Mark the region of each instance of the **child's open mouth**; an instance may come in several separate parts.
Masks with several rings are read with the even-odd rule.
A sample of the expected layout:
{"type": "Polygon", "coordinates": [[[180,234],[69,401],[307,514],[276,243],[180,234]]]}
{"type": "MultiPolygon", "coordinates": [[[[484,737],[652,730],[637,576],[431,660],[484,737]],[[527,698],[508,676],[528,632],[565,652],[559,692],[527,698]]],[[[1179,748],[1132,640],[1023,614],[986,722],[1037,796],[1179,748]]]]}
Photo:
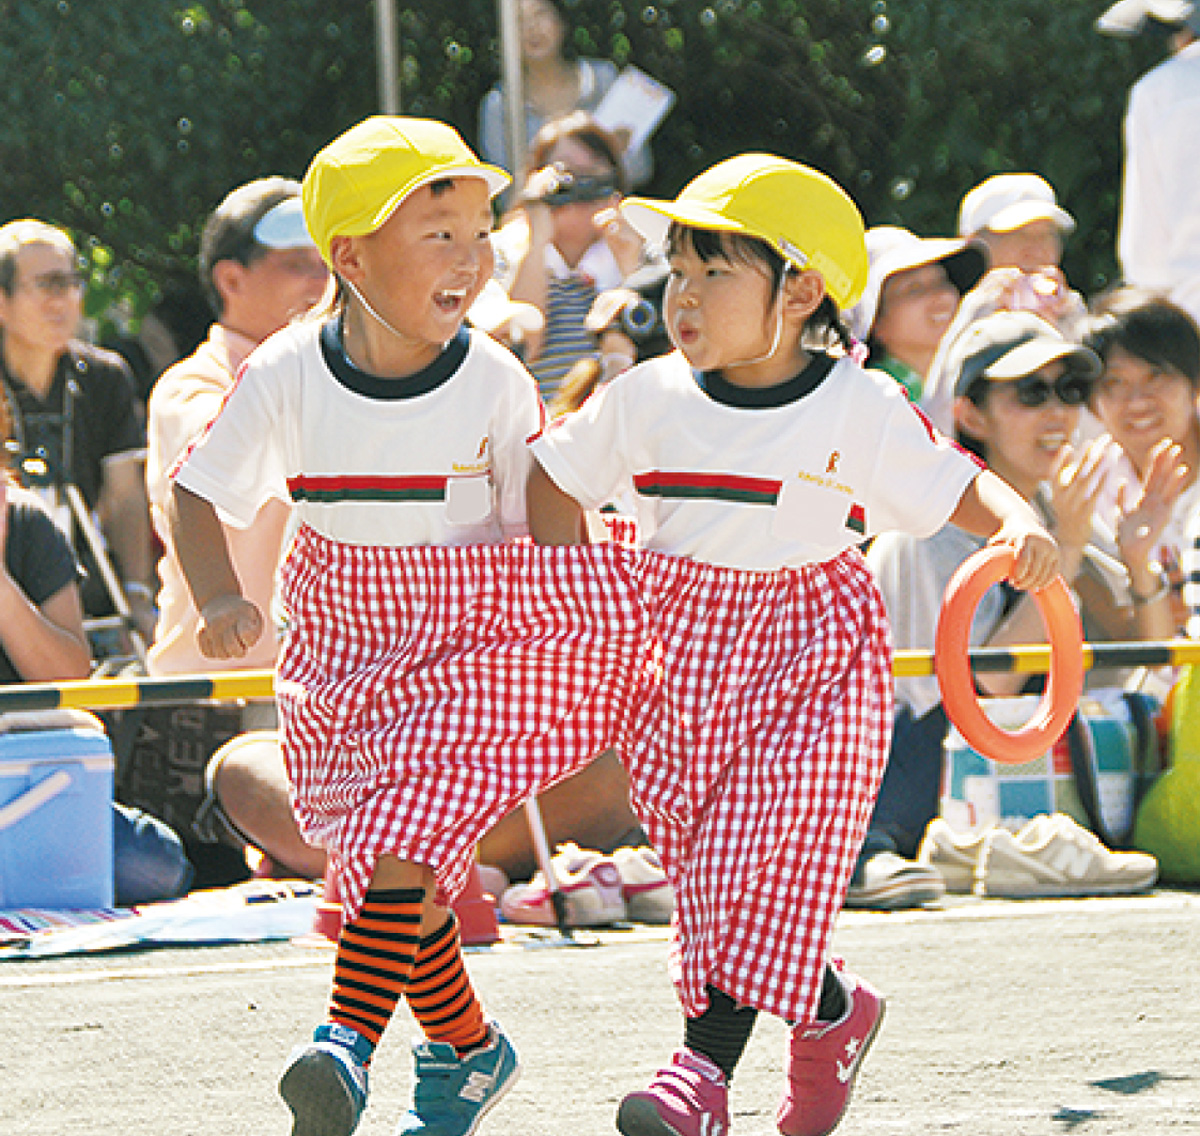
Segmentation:
{"type": "Polygon", "coordinates": [[[435,293],[434,298],[435,305],[442,311],[448,314],[457,314],[464,307],[467,293],[467,289],[455,289],[453,290],[446,290],[435,293]]]}

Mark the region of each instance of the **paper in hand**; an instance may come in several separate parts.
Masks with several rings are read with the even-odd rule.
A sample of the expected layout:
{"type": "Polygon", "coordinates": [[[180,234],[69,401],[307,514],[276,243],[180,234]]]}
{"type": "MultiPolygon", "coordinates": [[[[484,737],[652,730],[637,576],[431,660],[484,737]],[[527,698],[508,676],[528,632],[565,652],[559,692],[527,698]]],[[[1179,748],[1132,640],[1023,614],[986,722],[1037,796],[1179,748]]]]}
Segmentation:
{"type": "Polygon", "coordinates": [[[674,104],[676,97],[674,91],[631,64],[623,70],[597,107],[593,116],[600,125],[613,132],[624,130],[629,132],[628,150],[643,146],[674,104]]]}

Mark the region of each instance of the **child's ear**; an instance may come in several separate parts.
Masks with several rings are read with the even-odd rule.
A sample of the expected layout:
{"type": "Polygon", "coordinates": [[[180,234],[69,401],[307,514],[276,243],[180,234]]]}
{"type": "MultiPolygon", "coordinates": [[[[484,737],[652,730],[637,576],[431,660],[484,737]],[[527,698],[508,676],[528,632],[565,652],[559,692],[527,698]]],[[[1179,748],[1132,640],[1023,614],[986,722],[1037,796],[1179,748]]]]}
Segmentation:
{"type": "Polygon", "coordinates": [[[785,283],[785,292],[788,308],[805,320],[813,314],[820,305],[826,294],[825,281],[819,272],[810,269],[797,272],[790,272],[785,283]]]}
{"type": "Polygon", "coordinates": [[[330,266],[336,275],[357,285],[361,282],[362,268],[359,243],[357,239],[342,235],[332,237],[330,245],[330,266]]]}

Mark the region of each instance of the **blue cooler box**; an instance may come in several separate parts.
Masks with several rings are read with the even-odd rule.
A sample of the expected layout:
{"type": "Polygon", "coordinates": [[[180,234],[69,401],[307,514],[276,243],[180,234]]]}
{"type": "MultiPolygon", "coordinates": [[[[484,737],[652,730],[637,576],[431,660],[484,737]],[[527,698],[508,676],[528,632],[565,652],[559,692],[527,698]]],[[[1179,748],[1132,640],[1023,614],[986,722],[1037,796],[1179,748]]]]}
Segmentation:
{"type": "Polygon", "coordinates": [[[113,904],[113,830],[112,813],[114,758],[110,742],[103,730],[69,728],[0,733],[0,909],[105,907],[113,904]]]}

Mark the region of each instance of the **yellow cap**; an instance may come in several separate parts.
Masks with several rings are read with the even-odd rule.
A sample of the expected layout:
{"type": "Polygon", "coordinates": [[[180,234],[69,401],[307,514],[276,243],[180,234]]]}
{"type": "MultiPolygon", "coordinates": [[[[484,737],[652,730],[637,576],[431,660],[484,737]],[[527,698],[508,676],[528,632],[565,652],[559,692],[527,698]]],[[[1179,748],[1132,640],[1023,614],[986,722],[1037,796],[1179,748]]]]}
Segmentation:
{"type": "Polygon", "coordinates": [[[768,154],[750,153],[723,161],[693,179],[672,202],[629,197],[620,207],[632,225],[650,240],[663,240],[671,221],[695,228],[739,233],[763,239],[795,266],[820,272],[828,293],[842,311],[856,303],[867,283],[869,267],[862,216],[850,197],[830,177],[799,163],[768,154]]]}
{"type": "Polygon", "coordinates": [[[336,236],[362,236],[373,232],[382,226],[410,193],[422,186],[442,178],[479,177],[487,183],[491,197],[503,190],[512,179],[504,170],[481,162],[452,127],[439,121],[397,116],[375,116],[365,119],[329,143],[313,159],[302,181],[302,196],[306,226],[323,258],[329,262],[331,241],[336,236]]]}

